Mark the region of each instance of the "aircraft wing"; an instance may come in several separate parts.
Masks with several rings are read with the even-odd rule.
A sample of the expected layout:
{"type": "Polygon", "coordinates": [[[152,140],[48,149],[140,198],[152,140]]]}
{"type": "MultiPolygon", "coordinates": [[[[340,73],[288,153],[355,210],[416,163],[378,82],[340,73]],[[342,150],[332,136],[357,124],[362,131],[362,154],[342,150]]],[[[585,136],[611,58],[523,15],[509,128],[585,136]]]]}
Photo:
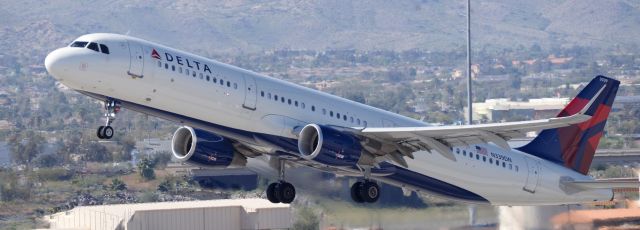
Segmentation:
{"type": "MultiPolygon", "coordinates": [[[[410,149],[411,151],[426,150],[426,151],[435,150],[442,154],[447,158],[455,161],[455,157],[451,151],[450,146],[491,142],[505,149],[511,149],[507,141],[513,138],[525,136],[527,132],[553,128],[563,127],[583,122],[588,120],[592,117],[581,112],[570,116],[528,121],[511,122],[501,123],[452,126],[414,127],[394,127],[372,128],[365,128],[360,131],[360,135],[365,136],[384,141],[391,141],[410,149]]],[[[400,148],[402,153],[410,157],[400,148]]]]}
{"type": "MultiPolygon", "coordinates": [[[[411,151],[425,150],[428,151],[434,150],[451,160],[456,161],[455,156],[450,147],[456,145],[466,145],[491,142],[505,149],[511,149],[507,141],[513,138],[526,136],[526,132],[563,127],[581,123],[589,120],[592,116],[585,114],[598,97],[605,87],[602,87],[590,101],[579,111],[572,116],[557,117],[539,120],[499,123],[455,126],[409,127],[397,127],[365,128],[360,131],[360,135],[385,142],[395,142],[398,146],[398,152],[406,156],[413,157],[411,151]]],[[[393,160],[403,165],[407,164],[395,154],[391,154],[393,160]]]]}

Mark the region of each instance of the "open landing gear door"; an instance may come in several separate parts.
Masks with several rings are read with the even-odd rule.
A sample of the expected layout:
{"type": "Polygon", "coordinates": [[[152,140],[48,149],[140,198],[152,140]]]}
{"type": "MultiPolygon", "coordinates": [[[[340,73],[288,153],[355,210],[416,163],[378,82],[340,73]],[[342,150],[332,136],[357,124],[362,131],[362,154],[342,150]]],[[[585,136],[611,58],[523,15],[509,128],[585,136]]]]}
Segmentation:
{"type": "Polygon", "coordinates": [[[526,159],[527,165],[527,169],[528,175],[524,186],[523,189],[524,190],[531,193],[535,193],[536,188],[540,177],[541,171],[540,163],[538,160],[532,159],[526,159]]]}
{"type": "Polygon", "coordinates": [[[257,94],[257,87],[255,79],[251,76],[244,74],[243,75],[243,76],[245,83],[244,85],[245,97],[243,104],[243,108],[251,110],[255,110],[256,108],[257,94]]]}
{"type": "Polygon", "coordinates": [[[143,48],[141,45],[128,41],[129,48],[130,54],[130,67],[128,71],[127,72],[128,75],[134,78],[143,78],[143,73],[144,59],[143,48]]]}

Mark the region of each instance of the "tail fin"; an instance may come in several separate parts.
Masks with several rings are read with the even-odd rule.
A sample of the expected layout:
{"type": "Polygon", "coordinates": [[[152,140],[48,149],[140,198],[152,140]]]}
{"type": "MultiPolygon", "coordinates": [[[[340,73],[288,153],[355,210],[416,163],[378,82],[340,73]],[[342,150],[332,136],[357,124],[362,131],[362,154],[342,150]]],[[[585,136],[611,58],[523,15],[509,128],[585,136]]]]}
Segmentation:
{"type": "Polygon", "coordinates": [[[581,123],[564,127],[544,130],[534,139],[526,145],[519,148],[519,150],[565,166],[583,174],[587,174],[600,139],[603,134],[603,131],[620,82],[616,80],[602,76],[596,76],[556,117],[564,117],[573,115],[579,112],[592,116],[589,120],[581,123]]]}

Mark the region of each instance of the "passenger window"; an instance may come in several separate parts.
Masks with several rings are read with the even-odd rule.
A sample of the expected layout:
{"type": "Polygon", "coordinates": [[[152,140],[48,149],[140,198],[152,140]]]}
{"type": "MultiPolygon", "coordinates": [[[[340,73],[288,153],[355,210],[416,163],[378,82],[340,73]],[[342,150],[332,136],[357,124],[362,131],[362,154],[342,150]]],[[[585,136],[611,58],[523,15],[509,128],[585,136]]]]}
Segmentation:
{"type": "Polygon", "coordinates": [[[194,71],[192,71],[192,76],[195,77],[196,77],[196,72],[194,71]]]}
{"type": "Polygon", "coordinates": [[[88,42],[80,41],[77,41],[73,42],[71,45],[70,43],[70,47],[74,47],[83,48],[88,44],[88,42]]]}
{"type": "Polygon", "coordinates": [[[202,79],[203,79],[203,74],[201,73],[199,73],[199,78],[202,79]]]}
{"type": "Polygon", "coordinates": [[[354,119],[351,115],[350,120],[351,121],[349,122],[354,123],[354,119]]]}
{"type": "Polygon", "coordinates": [[[476,154],[476,159],[479,160],[480,158],[480,156],[476,154]]]}
{"type": "Polygon", "coordinates": [[[267,98],[270,99],[271,99],[271,93],[267,93],[267,98]]]}
{"type": "Polygon", "coordinates": [[[347,116],[345,115],[343,115],[343,120],[346,121],[347,121],[347,116]]]}
{"type": "Polygon", "coordinates": [[[92,42],[86,47],[89,49],[93,50],[97,52],[100,52],[98,46],[98,44],[93,42],[92,42]]]}
{"type": "Polygon", "coordinates": [[[367,126],[367,121],[363,121],[363,124],[366,128],[367,126]]]}
{"type": "Polygon", "coordinates": [[[326,109],[323,108],[322,110],[322,114],[325,115],[326,115],[326,109]]]}
{"type": "Polygon", "coordinates": [[[224,86],[224,82],[223,79],[220,79],[220,85],[224,86]]]}
{"type": "Polygon", "coordinates": [[[108,47],[106,45],[102,44],[100,44],[100,48],[102,53],[107,54],[109,54],[110,53],[108,47]]]}
{"type": "Polygon", "coordinates": [[[281,102],[284,103],[285,103],[285,98],[283,97],[281,97],[281,102]]]}
{"type": "Polygon", "coordinates": [[[361,123],[359,118],[357,118],[356,121],[357,121],[357,125],[360,125],[361,123]]]}
{"type": "Polygon", "coordinates": [[[315,107],[316,106],[312,105],[311,110],[314,111],[315,111],[315,107]]]}
{"type": "Polygon", "coordinates": [[[213,79],[214,84],[215,83],[217,83],[217,78],[215,76],[213,79]]]}
{"type": "Polygon", "coordinates": [[[296,107],[298,107],[298,101],[294,101],[295,108],[296,107]]]}
{"type": "Polygon", "coordinates": [[[189,69],[185,69],[185,73],[188,77],[189,73],[189,69]]]}
{"type": "Polygon", "coordinates": [[[470,152],[469,153],[470,158],[473,158],[473,154],[474,153],[470,152]]]}
{"type": "Polygon", "coordinates": [[[502,162],[502,167],[505,168],[506,168],[506,166],[505,162],[502,162]]]}
{"type": "Polygon", "coordinates": [[[335,114],[337,115],[336,118],[339,119],[340,119],[340,113],[335,114]]]}
{"type": "Polygon", "coordinates": [[[333,111],[330,111],[329,115],[330,113],[330,117],[333,117],[333,111]]]}
{"type": "Polygon", "coordinates": [[[466,156],[467,155],[465,150],[463,150],[463,156],[466,156]]]}
{"type": "Polygon", "coordinates": [[[460,153],[460,149],[458,148],[456,148],[456,153],[459,154],[460,153]]]}
{"type": "Polygon", "coordinates": [[[305,103],[301,103],[301,108],[304,109],[305,109],[305,103]]]}
{"type": "Polygon", "coordinates": [[[492,164],[493,163],[493,159],[491,158],[489,158],[489,163],[492,164]]]}
{"type": "Polygon", "coordinates": [[[160,61],[156,62],[158,63],[158,67],[162,67],[162,62],[160,61]]]}
{"type": "Polygon", "coordinates": [[[518,165],[515,165],[515,171],[518,172],[519,170],[519,169],[518,165]]]}
{"type": "Polygon", "coordinates": [[[168,65],[169,64],[165,63],[165,69],[168,69],[168,65]]]}
{"type": "Polygon", "coordinates": [[[210,76],[208,75],[206,75],[206,80],[209,81],[210,81],[210,76]]]}
{"type": "Polygon", "coordinates": [[[182,67],[180,67],[179,68],[178,67],[179,73],[183,73],[182,67]]]}
{"type": "Polygon", "coordinates": [[[227,87],[231,87],[231,85],[229,81],[227,81],[227,87]]]}
{"type": "Polygon", "coordinates": [[[287,100],[289,105],[293,104],[292,103],[292,100],[290,99],[287,100]]]}
{"type": "Polygon", "coordinates": [[[238,87],[237,83],[234,83],[234,89],[237,89],[238,87]]]}
{"type": "Polygon", "coordinates": [[[513,169],[512,164],[509,164],[509,170],[512,170],[513,169]]]}
{"type": "Polygon", "coordinates": [[[486,156],[483,156],[483,162],[486,162],[486,156]]]}
{"type": "Polygon", "coordinates": [[[264,91],[261,91],[261,97],[264,97],[265,95],[264,91]]]}
{"type": "Polygon", "coordinates": [[[275,95],[274,93],[274,100],[277,101],[278,101],[278,95],[275,95]]]}
{"type": "Polygon", "coordinates": [[[172,71],[175,71],[175,65],[172,65],[172,71]]]}

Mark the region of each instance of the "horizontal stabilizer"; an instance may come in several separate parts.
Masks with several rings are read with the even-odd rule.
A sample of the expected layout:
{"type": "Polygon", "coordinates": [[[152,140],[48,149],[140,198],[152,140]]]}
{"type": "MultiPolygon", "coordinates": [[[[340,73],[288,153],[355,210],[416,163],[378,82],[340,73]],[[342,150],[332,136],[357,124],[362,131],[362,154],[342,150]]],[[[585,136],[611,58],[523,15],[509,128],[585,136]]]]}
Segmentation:
{"type": "Polygon", "coordinates": [[[631,188],[640,188],[640,181],[636,178],[616,178],[614,179],[604,179],[589,181],[573,181],[567,182],[583,189],[608,189],[631,188]]]}

